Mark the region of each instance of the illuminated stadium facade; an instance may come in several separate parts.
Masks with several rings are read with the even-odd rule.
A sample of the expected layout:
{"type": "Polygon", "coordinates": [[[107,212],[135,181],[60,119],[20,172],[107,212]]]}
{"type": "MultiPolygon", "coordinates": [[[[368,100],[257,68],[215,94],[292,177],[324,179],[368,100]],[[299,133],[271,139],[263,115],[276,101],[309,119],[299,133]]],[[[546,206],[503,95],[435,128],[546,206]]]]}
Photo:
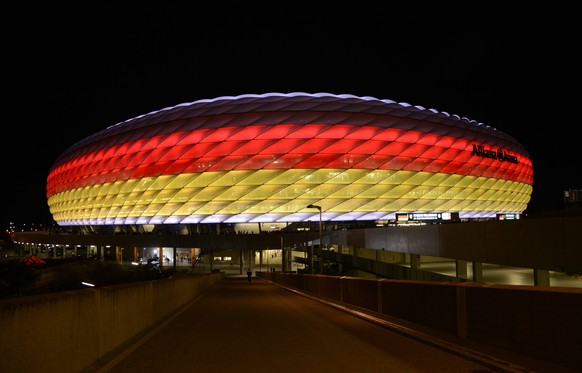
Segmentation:
{"type": "Polygon", "coordinates": [[[300,222],[318,220],[319,212],[306,206],[313,205],[321,207],[323,221],[365,221],[394,220],[397,213],[458,213],[460,218],[492,218],[501,213],[522,213],[526,208],[532,192],[533,174],[531,159],[523,146],[512,137],[489,126],[459,116],[394,101],[348,95],[293,93],[271,93],[201,100],[155,111],[111,126],[73,145],[58,158],[48,174],[47,183],[48,205],[55,221],[61,226],[92,225],[300,222]]]}

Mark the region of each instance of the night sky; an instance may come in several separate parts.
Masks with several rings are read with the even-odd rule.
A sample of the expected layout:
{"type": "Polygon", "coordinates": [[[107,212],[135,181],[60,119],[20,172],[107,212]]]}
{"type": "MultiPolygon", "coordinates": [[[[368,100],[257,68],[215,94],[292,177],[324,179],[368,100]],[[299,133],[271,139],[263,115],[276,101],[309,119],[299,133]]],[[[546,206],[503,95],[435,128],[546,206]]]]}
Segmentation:
{"type": "Polygon", "coordinates": [[[459,115],[489,125],[516,138],[529,152],[534,166],[534,191],[527,213],[557,210],[563,206],[563,189],[582,189],[582,172],[577,97],[580,66],[575,28],[568,11],[534,11],[534,17],[515,18],[517,13],[493,17],[478,23],[468,17],[420,16],[414,12],[391,13],[381,9],[319,11],[255,10],[226,6],[211,9],[182,9],[177,6],[123,10],[110,5],[88,10],[45,8],[29,14],[24,8],[10,16],[13,25],[4,29],[5,101],[0,152],[3,166],[0,223],[50,223],[52,219],[46,202],[46,180],[50,167],[69,146],[106,127],[131,118],[177,104],[218,97],[275,92],[294,92],[348,94],[394,100],[459,115]],[[548,19],[556,23],[550,28],[548,19]]]}

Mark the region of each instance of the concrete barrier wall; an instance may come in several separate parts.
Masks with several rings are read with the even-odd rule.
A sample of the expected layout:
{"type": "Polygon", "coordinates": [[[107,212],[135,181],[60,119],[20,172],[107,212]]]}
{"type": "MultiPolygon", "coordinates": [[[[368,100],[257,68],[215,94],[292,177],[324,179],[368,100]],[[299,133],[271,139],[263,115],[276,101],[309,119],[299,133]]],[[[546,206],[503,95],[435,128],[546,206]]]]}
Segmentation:
{"type": "Polygon", "coordinates": [[[582,289],[532,286],[493,285],[468,282],[446,282],[339,277],[278,272],[259,272],[259,277],[295,288],[313,296],[413,323],[436,330],[547,361],[559,365],[582,371],[582,360],[579,355],[582,350],[582,289]],[[338,300],[338,288],[341,295],[338,300]]]}
{"type": "Polygon", "coordinates": [[[466,330],[467,338],[522,353],[582,371],[582,290],[577,288],[554,288],[495,286],[479,286],[466,284],[461,287],[465,292],[463,302],[466,309],[466,330]]]}
{"type": "Polygon", "coordinates": [[[379,312],[380,301],[379,303],[378,283],[375,279],[359,278],[353,278],[345,277],[341,279],[341,289],[342,301],[347,304],[353,305],[374,312],[379,312]]]}
{"type": "Polygon", "coordinates": [[[383,314],[409,321],[454,335],[457,334],[458,319],[457,314],[457,289],[452,282],[414,281],[379,280],[381,295],[381,309],[383,314]]]}
{"type": "Polygon", "coordinates": [[[120,285],[109,287],[0,300],[0,357],[1,371],[6,373],[17,372],[81,372],[123,344],[171,315],[224,277],[224,273],[213,273],[201,275],[190,276],[120,285]]]}

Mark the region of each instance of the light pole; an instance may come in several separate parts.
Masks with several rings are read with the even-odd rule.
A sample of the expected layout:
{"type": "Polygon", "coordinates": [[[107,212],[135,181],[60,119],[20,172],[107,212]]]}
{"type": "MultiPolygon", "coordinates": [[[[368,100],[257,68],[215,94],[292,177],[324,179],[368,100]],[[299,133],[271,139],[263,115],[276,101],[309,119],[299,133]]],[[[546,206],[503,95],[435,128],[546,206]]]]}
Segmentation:
{"type": "MultiPolygon", "coordinates": [[[[306,207],[308,208],[314,208],[318,210],[319,212],[319,245],[321,253],[320,256],[320,271],[323,275],[323,258],[322,237],[322,210],[321,206],[311,204],[306,207]]],[[[312,264],[312,274],[313,272],[313,251],[311,252],[312,260],[311,258],[312,264]]]]}

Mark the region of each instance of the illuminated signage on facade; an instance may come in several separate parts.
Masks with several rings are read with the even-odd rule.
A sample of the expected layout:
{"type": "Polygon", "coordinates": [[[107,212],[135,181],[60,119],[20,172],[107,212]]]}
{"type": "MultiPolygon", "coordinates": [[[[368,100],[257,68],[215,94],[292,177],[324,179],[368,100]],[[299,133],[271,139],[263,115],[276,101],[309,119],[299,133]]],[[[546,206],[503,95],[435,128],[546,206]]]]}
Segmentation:
{"type": "Polygon", "coordinates": [[[520,214],[516,213],[504,213],[502,214],[497,214],[497,220],[519,220],[520,218],[520,214]]]}
{"type": "Polygon", "coordinates": [[[409,215],[409,220],[437,220],[441,219],[441,214],[439,213],[412,213],[410,214],[409,215]]]}
{"type": "Polygon", "coordinates": [[[519,159],[515,156],[507,153],[507,152],[500,148],[496,150],[490,149],[486,149],[483,145],[479,145],[473,144],[472,155],[487,158],[496,159],[500,161],[505,161],[517,164],[519,159]]]}
{"type": "Polygon", "coordinates": [[[456,213],[444,212],[440,213],[432,212],[427,212],[423,213],[396,213],[396,220],[401,222],[410,221],[424,221],[459,220],[459,214],[455,212],[456,213]]]}

